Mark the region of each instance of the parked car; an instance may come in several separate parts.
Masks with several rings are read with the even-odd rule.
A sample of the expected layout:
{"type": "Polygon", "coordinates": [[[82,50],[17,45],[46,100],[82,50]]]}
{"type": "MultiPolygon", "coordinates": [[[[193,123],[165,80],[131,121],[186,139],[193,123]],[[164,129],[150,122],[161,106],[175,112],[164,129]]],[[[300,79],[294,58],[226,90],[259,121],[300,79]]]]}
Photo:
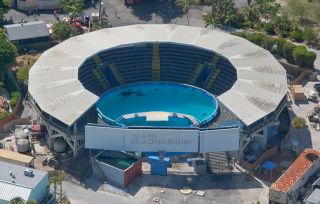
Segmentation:
{"type": "Polygon", "coordinates": [[[315,91],[317,91],[319,94],[320,90],[320,83],[318,83],[314,84],[314,87],[313,87],[315,91]]]}
{"type": "Polygon", "coordinates": [[[317,100],[318,96],[318,93],[314,90],[310,90],[308,96],[308,100],[317,100]]]}

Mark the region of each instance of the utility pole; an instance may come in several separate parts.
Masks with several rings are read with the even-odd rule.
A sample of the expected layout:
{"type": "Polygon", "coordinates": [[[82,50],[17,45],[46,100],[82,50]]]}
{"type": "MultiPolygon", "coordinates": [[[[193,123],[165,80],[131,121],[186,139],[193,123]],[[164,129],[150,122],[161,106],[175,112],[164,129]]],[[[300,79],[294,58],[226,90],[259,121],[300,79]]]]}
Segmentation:
{"type": "Polygon", "coordinates": [[[99,22],[101,23],[102,18],[101,17],[101,8],[103,4],[102,0],[100,0],[99,5],[99,22]]]}

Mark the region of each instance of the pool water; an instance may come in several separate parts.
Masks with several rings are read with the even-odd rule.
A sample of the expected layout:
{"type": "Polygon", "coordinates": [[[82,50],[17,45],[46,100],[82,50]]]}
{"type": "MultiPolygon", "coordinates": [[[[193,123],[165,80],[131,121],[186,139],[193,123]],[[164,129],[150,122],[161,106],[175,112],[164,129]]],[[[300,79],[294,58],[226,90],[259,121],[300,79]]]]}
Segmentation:
{"type": "Polygon", "coordinates": [[[137,159],[131,158],[119,158],[99,156],[97,159],[100,161],[115,167],[121,169],[121,170],[125,170],[130,167],[133,163],[137,162],[137,159]]]}
{"type": "Polygon", "coordinates": [[[218,105],[214,96],[202,89],[188,85],[175,83],[161,82],[149,82],[147,83],[137,83],[119,87],[105,93],[100,99],[97,104],[97,109],[101,118],[108,123],[130,126],[189,126],[193,124],[195,119],[198,124],[203,125],[211,121],[217,114],[218,105]],[[180,119],[173,114],[171,114],[167,119],[152,119],[152,121],[148,120],[144,114],[138,114],[141,113],[147,113],[150,112],[157,112],[176,113],[180,114],[180,119]],[[122,117],[129,114],[134,114],[130,117],[122,117]],[[184,115],[192,117],[181,117],[181,114],[184,115]],[[191,122],[190,118],[194,118],[193,122],[191,122]]]}

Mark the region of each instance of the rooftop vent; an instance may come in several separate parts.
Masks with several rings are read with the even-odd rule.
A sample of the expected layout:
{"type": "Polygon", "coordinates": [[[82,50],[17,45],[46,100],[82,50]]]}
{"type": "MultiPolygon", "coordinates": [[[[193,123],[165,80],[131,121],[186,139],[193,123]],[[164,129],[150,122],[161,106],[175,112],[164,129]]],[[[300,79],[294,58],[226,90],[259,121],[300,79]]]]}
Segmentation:
{"type": "Polygon", "coordinates": [[[32,169],[26,168],[24,171],[24,175],[29,177],[33,177],[34,176],[33,171],[32,169]]]}

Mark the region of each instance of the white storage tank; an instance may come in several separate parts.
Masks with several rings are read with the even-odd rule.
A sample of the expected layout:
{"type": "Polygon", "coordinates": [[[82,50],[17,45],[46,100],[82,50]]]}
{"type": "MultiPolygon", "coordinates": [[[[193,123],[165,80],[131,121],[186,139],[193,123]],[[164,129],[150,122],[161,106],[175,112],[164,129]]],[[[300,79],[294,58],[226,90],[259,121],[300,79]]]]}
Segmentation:
{"type": "Polygon", "coordinates": [[[16,131],[15,134],[15,135],[18,140],[21,139],[28,139],[28,133],[22,130],[18,130],[20,131],[16,131]]]}
{"type": "Polygon", "coordinates": [[[66,151],[67,145],[65,141],[63,140],[65,139],[60,138],[56,138],[53,145],[54,151],[58,153],[62,153],[66,151]]]}
{"type": "Polygon", "coordinates": [[[17,151],[21,153],[26,152],[28,151],[30,146],[29,144],[29,140],[25,139],[21,139],[17,140],[17,151]]]}

